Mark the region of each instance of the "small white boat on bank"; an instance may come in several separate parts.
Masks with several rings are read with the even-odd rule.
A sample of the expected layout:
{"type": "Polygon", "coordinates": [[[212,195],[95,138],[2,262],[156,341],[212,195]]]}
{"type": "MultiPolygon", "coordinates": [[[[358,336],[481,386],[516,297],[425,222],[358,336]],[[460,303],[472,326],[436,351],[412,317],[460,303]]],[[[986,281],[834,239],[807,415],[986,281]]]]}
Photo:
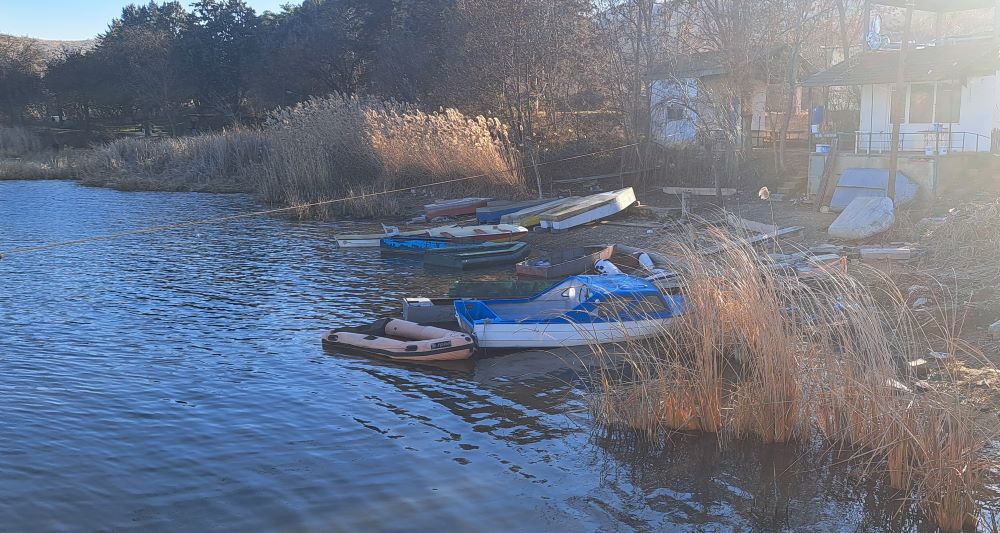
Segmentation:
{"type": "Polygon", "coordinates": [[[428,236],[433,238],[448,239],[457,242],[513,241],[518,240],[528,234],[528,229],[522,226],[507,224],[494,224],[496,225],[444,226],[438,227],[427,230],[428,236]]]}
{"type": "Polygon", "coordinates": [[[401,232],[396,226],[387,226],[382,224],[383,231],[380,235],[376,233],[370,234],[340,235],[334,235],[338,248],[378,248],[382,239],[389,237],[403,237],[426,236],[428,230],[417,230],[401,232]]]}
{"type": "Polygon", "coordinates": [[[467,226],[451,225],[419,230],[401,232],[397,227],[383,225],[383,234],[335,235],[335,239],[339,248],[378,248],[383,239],[394,237],[424,237],[461,243],[468,243],[497,241],[502,242],[518,240],[528,234],[528,229],[524,227],[510,224],[498,224],[494,225],[475,225],[467,226]]]}
{"type": "Polygon", "coordinates": [[[564,230],[603,219],[621,212],[628,208],[636,202],[636,196],[631,186],[623,189],[592,195],[544,212],[539,215],[540,224],[542,228],[554,230],[564,230]]]}

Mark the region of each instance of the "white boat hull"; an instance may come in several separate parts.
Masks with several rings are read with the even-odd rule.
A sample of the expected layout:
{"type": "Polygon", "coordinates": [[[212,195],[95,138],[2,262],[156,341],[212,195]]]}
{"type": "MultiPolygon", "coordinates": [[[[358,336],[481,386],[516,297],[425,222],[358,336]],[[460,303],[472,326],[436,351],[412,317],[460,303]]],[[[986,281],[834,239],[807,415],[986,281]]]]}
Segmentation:
{"type": "MultiPolygon", "coordinates": [[[[541,227],[545,229],[556,230],[564,230],[600,220],[616,214],[626,209],[636,202],[636,199],[633,188],[629,187],[617,194],[612,201],[595,207],[595,208],[561,220],[547,219],[543,213],[540,222],[541,227]]],[[[584,197],[583,201],[588,200],[584,197]]]]}
{"type": "Polygon", "coordinates": [[[339,248],[378,248],[382,238],[391,237],[410,237],[427,236],[427,230],[415,230],[410,231],[395,233],[359,235],[349,235],[335,236],[335,241],[339,248]]]}
{"type": "Polygon", "coordinates": [[[476,337],[478,346],[482,348],[551,348],[622,342],[647,338],[657,335],[670,325],[671,317],[627,322],[613,322],[582,324],[564,323],[524,323],[520,324],[502,323],[478,323],[470,329],[469,324],[459,320],[462,328],[476,337]]]}

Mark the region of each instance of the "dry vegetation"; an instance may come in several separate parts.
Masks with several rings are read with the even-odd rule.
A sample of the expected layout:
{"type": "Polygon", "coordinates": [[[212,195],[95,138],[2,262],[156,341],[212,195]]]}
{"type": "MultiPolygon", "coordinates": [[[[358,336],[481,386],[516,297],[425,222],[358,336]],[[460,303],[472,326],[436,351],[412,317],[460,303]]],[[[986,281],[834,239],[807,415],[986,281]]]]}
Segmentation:
{"type": "Polygon", "coordinates": [[[401,205],[396,198],[372,197],[373,193],[423,187],[438,182],[473,176],[478,178],[454,182],[439,189],[449,195],[469,194],[515,196],[524,191],[523,179],[504,127],[496,119],[468,118],[451,109],[427,114],[408,104],[334,95],[275,111],[260,130],[241,129],[177,139],[123,139],[105,145],[76,164],[84,183],[127,189],[243,191],[256,193],[269,204],[295,206],[347,197],[359,199],[300,211],[300,216],[348,213],[359,217],[397,213],[401,205]]]}
{"type": "Polygon", "coordinates": [[[21,127],[0,127],[0,180],[61,179],[70,179],[74,176],[69,153],[57,154],[44,150],[42,141],[31,130],[21,127]]]}
{"type": "MultiPolygon", "coordinates": [[[[877,272],[864,272],[866,280],[839,272],[807,280],[773,271],[755,250],[735,245],[716,255],[704,256],[690,243],[671,250],[681,274],[686,312],[655,340],[627,344],[624,359],[608,355],[595,380],[600,386],[592,406],[596,418],[613,432],[659,439],[679,430],[717,434],[721,440],[751,438],[767,442],[804,441],[817,434],[836,447],[852,450],[871,475],[886,475],[891,485],[945,531],[956,531],[979,520],[976,499],[988,468],[981,452],[996,434],[996,415],[985,416],[963,404],[952,388],[913,393],[915,378],[906,362],[927,352],[927,346],[936,341],[915,326],[904,296],[877,272]]],[[[733,237],[714,229],[715,238],[727,243],[733,237]]]]}
{"type": "Polygon", "coordinates": [[[41,140],[29,130],[21,127],[4,127],[0,126],[0,157],[20,157],[41,150],[41,140]]]}

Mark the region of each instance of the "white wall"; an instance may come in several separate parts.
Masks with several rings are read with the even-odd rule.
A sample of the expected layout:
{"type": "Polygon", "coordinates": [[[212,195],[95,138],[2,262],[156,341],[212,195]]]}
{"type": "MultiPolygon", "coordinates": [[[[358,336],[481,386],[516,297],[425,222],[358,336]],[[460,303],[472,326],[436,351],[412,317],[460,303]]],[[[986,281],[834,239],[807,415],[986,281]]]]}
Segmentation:
{"type": "MultiPolygon", "coordinates": [[[[965,151],[975,151],[977,139],[975,135],[959,135],[960,131],[980,135],[978,151],[989,151],[992,131],[1000,117],[998,109],[1000,90],[996,82],[996,75],[968,79],[961,89],[961,108],[959,122],[944,127],[952,132],[950,151],[963,150],[963,138],[965,151]]],[[[889,152],[892,127],[890,121],[890,84],[862,85],[861,100],[860,132],[871,133],[871,149],[875,152],[889,152]]],[[[933,133],[928,133],[934,128],[932,123],[903,123],[900,129],[905,134],[903,149],[909,151],[922,151],[928,146],[935,146],[938,142],[933,133]]],[[[869,145],[869,135],[858,135],[858,149],[866,152],[869,145]]],[[[948,136],[943,134],[940,142],[947,144],[948,136]]]]}
{"type": "MultiPolygon", "coordinates": [[[[720,129],[724,127],[715,123],[720,111],[712,102],[721,96],[712,95],[712,86],[706,86],[701,80],[690,78],[677,83],[672,80],[656,80],[651,83],[651,128],[654,139],[665,145],[674,145],[695,142],[699,128],[720,129]],[[672,105],[680,105],[684,107],[684,120],[667,120],[667,109],[672,105]]],[[[753,114],[752,130],[766,130],[766,107],[767,85],[761,82],[757,84],[751,103],[753,114]]]]}
{"type": "Polygon", "coordinates": [[[697,85],[691,86],[696,80],[683,80],[687,85],[681,85],[671,80],[655,80],[651,85],[651,128],[654,139],[665,145],[676,145],[695,141],[697,134],[696,124],[697,116],[693,110],[687,107],[693,106],[693,101],[697,96],[697,85]],[[686,118],[682,120],[667,120],[667,109],[673,105],[679,105],[685,107],[684,112],[686,118]]]}

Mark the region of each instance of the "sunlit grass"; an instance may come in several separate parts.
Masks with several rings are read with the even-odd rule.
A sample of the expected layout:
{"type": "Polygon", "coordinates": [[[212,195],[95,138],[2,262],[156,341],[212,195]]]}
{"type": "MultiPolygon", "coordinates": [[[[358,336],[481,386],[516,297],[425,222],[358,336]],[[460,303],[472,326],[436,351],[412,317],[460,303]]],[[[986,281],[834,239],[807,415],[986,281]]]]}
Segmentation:
{"type": "Polygon", "coordinates": [[[677,431],[713,433],[723,441],[746,438],[775,443],[807,440],[817,435],[840,448],[851,449],[870,475],[884,475],[944,531],[956,531],[979,520],[975,498],[988,468],[981,452],[996,434],[995,424],[985,425],[981,416],[950,392],[915,393],[907,361],[927,351],[927,341],[911,316],[904,297],[888,279],[880,283],[877,271],[865,272],[865,280],[837,271],[806,279],[774,270],[760,251],[733,243],[734,237],[720,230],[709,230],[725,249],[720,254],[704,255],[693,242],[681,242],[665,252],[676,258],[686,310],[654,339],[627,343],[618,354],[600,351],[603,363],[591,380],[598,385],[591,406],[596,419],[615,434],[638,434],[657,441],[677,431]]]}

